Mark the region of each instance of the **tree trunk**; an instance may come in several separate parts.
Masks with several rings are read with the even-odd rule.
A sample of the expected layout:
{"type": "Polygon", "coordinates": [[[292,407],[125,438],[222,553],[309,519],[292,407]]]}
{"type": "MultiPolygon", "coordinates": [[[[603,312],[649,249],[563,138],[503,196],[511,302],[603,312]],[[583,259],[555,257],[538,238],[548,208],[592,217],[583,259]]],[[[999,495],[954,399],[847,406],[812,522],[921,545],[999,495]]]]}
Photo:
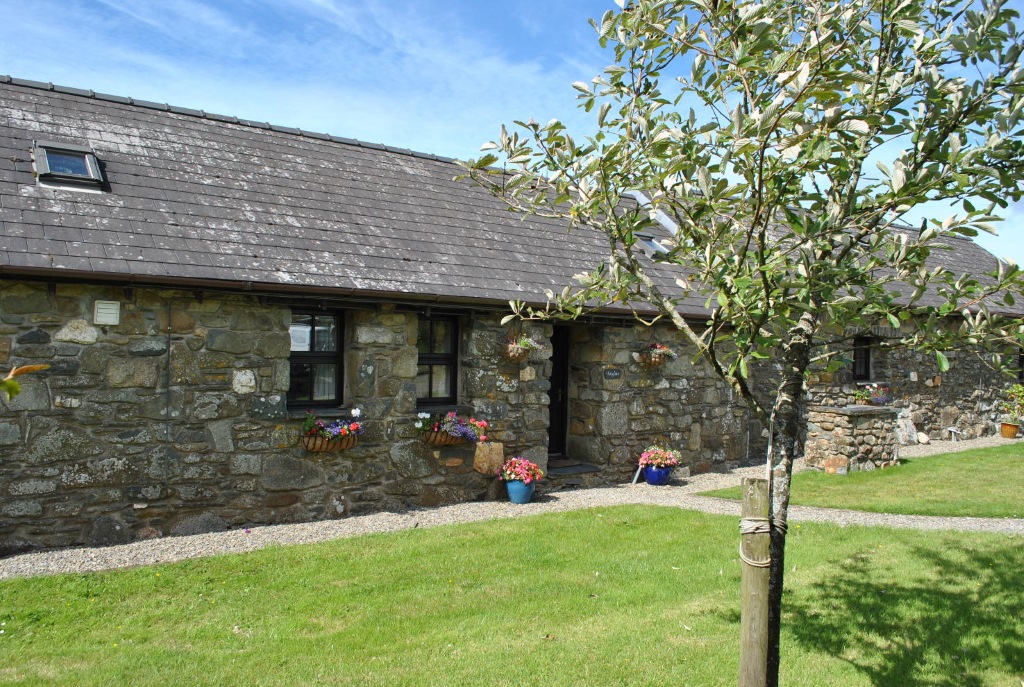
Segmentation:
{"type": "Polygon", "coordinates": [[[816,323],[812,316],[805,316],[793,332],[789,341],[783,350],[783,373],[772,414],[770,453],[768,457],[771,462],[771,528],[768,626],[767,687],[779,687],[781,621],[785,558],[785,543],[790,495],[790,485],[794,459],[803,453],[804,419],[802,411],[805,395],[804,384],[807,369],[810,363],[811,342],[816,323]]]}

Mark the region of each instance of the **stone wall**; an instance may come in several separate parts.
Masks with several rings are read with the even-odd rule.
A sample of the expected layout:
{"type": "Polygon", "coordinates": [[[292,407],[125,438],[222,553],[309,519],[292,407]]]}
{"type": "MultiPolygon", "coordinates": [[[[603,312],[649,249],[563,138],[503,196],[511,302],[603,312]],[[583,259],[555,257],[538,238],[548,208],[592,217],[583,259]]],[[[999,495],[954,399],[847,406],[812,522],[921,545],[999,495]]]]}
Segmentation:
{"type": "Polygon", "coordinates": [[[0,367],[46,362],[51,369],[23,378],[23,392],[7,405],[0,401],[0,555],[37,547],[119,543],[145,537],[190,533],[259,524],[318,520],[359,512],[480,499],[495,492],[494,473],[503,456],[501,442],[538,460],[546,457],[546,386],[550,363],[543,359],[514,364],[501,359],[499,315],[462,318],[462,387],[465,410],[491,421],[494,444],[436,449],[424,444],[416,427],[417,314],[386,305],[346,310],[345,359],[346,407],[361,407],[366,431],[355,448],[339,453],[308,453],[297,443],[303,410],[287,411],[290,307],[243,295],[0,281],[0,367]],[[121,302],[121,324],[103,327],[91,324],[96,299],[121,302]]]}
{"type": "MultiPolygon", "coordinates": [[[[117,543],[139,538],[261,524],[318,520],[353,513],[499,497],[493,473],[503,458],[521,454],[546,467],[553,326],[527,322],[515,329],[548,344],[523,362],[512,362],[503,355],[510,328],[500,324],[501,313],[477,312],[460,317],[460,410],[489,421],[492,444],[437,449],[424,444],[416,427],[417,313],[384,303],[345,308],[345,408],[361,407],[366,431],[355,448],[339,453],[308,453],[297,442],[304,409],[287,409],[290,305],[250,295],[149,288],[126,288],[0,280],[0,367],[46,362],[51,369],[23,378],[23,393],[7,405],[0,402],[0,555],[35,547],[117,543]],[[96,299],[121,303],[121,323],[97,327],[91,318],[96,299]]],[[[619,484],[632,478],[640,451],[655,442],[681,451],[685,468],[699,472],[759,461],[765,450],[763,434],[732,394],[671,328],[598,322],[570,324],[568,456],[601,467],[590,481],[619,484]],[[656,367],[641,365],[640,352],[654,340],[677,351],[678,359],[656,367]]],[[[951,425],[974,437],[994,430],[999,389],[1010,383],[967,353],[949,354],[952,370],[939,376],[931,360],[915,353],[875,354],[876,380],[893,387],[903,434],[924,431],[939,439],[951,425]]],[[[810,386],[812,404],[847,406],[857,386],[843,373],[818,376],[810,386]]],[[[766,394],[774,371],[767,365],[753,383],[766,394]]],[[[827,430],[812,417],[811,441],[820,442],[827,430]]]]}
{"type": "Polygon", "coordinates": [[[855,471],[866,471],[889,466],[895,464],[898,456],[898,445],[895,428],[896,410],[892,408],[857,405],[842,407],[814,406],[808,407],[805,452],[805,457],[809,465],[821,468],[832,474],[844,474],[855,471]]]}
{"type": "MultiPolygon", "coordinates": [[[[290,304],[252,295],[151,288],[126,288],[0,280],[0,367],[46,362],[51,369],[23,378],[23,393],[0,409],[0,555],[32,548],[120,543],[139,538],[338,517],[348,514],[500,497],[494,472],[503,458],[522,454],[546,468],[553,326],[525,322],[514,329],[547,344],[523,362],[511,362],[504,354],[510,328],[499,323],[502,313],[479,311],[460,317],[459,410],[490,422],[488,445],[435,448],[424,443],[416,427],[417,313],[386,304],[346,307],[344,352],[345,406],[337,414],[361,407],[366,431],[355,448],[337,453],[308,453],[297,441],[304,408],[287,409],[290,304]],[[96,299],[121,303],[121,323],[116,326],[96,326],[92,318],[96,299]]],[[[568,448],[570,457],[599,465],[598,482],[619,484],[632,478],[640,451],[653,442],[681,450],[685,467],[698,471],[732,467],[764,452],[759,430],[747,431],[747,411],[733,403],[730,390],[702,365],[671,329],[627,324],[570,324],[568,448]],[[653,339],[671,345],[680,355],[677,360],[652,369],[639,364],[639,352],[653,339]]]]}
{"type": "Polygon", "coordinates": [[[615,482],[633,478],[640,452],[654,442],[681,451],[683,465],[695,472],[731,468],[762,456],[765,450],[759,429],[748,425],[748,410],[734,402],[731,389],[702,362],[695,362],[692,348],[683,343],[680,333],[666,327],[590,325],[573,325],[571,346],[569,455],[605,467],[602,477],[615,482]],[[678,353],[678,359],[650,368],[640,363],[640,353],[651,342],[665,343],[678,353]]]}
{"type": "Polygon", "coordinates": [[[514,331],[500,324],[503,314],[480,314],[468,319],[463,328],[464,335],[462,367],[462,400],[491,424],[490,439],[502,443],[507,457],[522,456],[536,463],[546,472],[548,456],[549,397],[551,369],[551,325],[528,323],[514,330],[515,334],[525,334],[542,344],[542,348],[533,350],[525,361],[515,362],[508,360],[506,343],[514,331]]]}
{"type": "MultiPolygon", "coordinates": [[[[951,351],[946,353],[951,368],[943,373],[939,373],[933,355],[907,350],[882,351],[875,348],[872,352],[872,381],[891,388],[893,393],[892,405],[899,414],[899,436],[901,443],[916,443],[916,432],[923,432],[933,439],[949,439],[948,428],[954,427],[962,431],[964,438],[976,438],[997,432],[999,419],[998,405],[1003,389],[1017,381],[993,369],[985,357],[970,351],[951,351]]],[[[845,406],[855,402],[852,394],[863,383],[854,383],[848,368],[835,373],[820,373],[809,380],[809,402],[814,405],[845,406]]]]}

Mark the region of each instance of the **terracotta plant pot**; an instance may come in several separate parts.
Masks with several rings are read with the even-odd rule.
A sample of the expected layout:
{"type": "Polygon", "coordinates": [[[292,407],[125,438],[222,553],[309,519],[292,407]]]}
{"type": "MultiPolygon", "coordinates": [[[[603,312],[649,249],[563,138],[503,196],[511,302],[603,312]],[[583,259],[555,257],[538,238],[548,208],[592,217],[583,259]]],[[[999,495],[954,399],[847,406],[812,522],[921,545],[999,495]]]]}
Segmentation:
{"type": "Polygon", "coordinates": [[[1012,439],[1017,437],[1019,430],[1019,425],[1013,423],[1003,422],[1001,425],[1001,436],[1004,438],[1012,439]]]}
{"type": "Polygon", "coordinates": [[[443,446],[464,444],[468,441],[463,437],[452,436],[446,432],[425,432],[422,437],[427,444],[438,446],[443,446]]]}
{"type": "Polygon", "coordinates": [[[305,435],[301,436],[301,442],[304,448],[310,452],[335,452],[349,449],[355,446],[358,441],[358,436],[351,434],[346,436],[337,438],[330,438],[321,436],[305,435]]]}

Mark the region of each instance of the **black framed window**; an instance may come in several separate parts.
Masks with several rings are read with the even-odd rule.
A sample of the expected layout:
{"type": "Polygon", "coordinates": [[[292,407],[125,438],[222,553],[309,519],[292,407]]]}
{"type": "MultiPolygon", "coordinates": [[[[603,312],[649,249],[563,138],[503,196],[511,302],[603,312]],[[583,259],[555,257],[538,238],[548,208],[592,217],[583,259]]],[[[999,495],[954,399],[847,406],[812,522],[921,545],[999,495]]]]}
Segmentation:
{"type": "Polygon", "coordinates": [[[342,318],[339,313],[309,312],[295,311],[292,315],[290,330],[291,343],[290,364],[290,384],[287,401],[289,407],[339,406],[342,402],[342,381],[341,340],[342,318]]]}
{"type": "Polygon", "coordinates": [[[34,156],[37,175],[41,180],[98,186],[103,182],[103,176],[98,160],[90,147],[48,141],[36,140],[34,144],[34,156]]]}
{"type": "Polygon", "coordinates": [[[436,404],[455,404],[457,396],[457,322],[455,318],[420,316],[417,341],[418,353],[418,362],[416,384],[418,402],[423,405],[436,404]]]}
{"type": "Polygon", "coordinates": [[[853,345],[853,363],[852,372],[853,380],[858,381],[871,381],[871,363],[872,341],[869,337],[855,337],[853,345]]]}

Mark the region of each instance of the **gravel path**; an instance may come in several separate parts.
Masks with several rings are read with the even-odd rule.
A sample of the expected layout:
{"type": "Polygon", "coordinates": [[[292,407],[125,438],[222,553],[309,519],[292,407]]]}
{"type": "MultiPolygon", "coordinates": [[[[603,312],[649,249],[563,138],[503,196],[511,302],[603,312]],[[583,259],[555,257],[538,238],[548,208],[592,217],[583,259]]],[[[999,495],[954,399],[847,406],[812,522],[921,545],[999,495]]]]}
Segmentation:
{"type": "MultiPolygon", "coordinates": [[[[739,504],[733,501],[695,495],[700,492],[737,485],[742,477],[764,475],[764,466],[737,469],[728,473],[713,473],[694,476],[682,483],[661,487],[652,487],[642,484],[590,489],[560,491],[538,497],[531,504],[515,505],[504,502],[477,502],[399,513],[381,513],[330,521],[258,527],[249,529],[181,537],[169,537],[110,547],[69,549],[26,554],[0,560],[0,579],[67,573],[78,573],[170,562],[219,554],[253,551],[269,546],[319,542],[364,534],[531,515],[603,506],[634,504],[671,506],[717,514],[739,516],[739,504]]],[[[882,514],[832,509],[794,506],[790,510],[790,520],[930,530],[984,531],[1024,536],[1024,519],[960,518],[882,514]]],[[[1010,443],[1015,440],[987,437],[982,439],[958,442],[936,442],[930,445],[900,448],[901,457],[917,457],[1010,443]]],[[[806,469],[799,460],[795,470],[806,469]]]]}

